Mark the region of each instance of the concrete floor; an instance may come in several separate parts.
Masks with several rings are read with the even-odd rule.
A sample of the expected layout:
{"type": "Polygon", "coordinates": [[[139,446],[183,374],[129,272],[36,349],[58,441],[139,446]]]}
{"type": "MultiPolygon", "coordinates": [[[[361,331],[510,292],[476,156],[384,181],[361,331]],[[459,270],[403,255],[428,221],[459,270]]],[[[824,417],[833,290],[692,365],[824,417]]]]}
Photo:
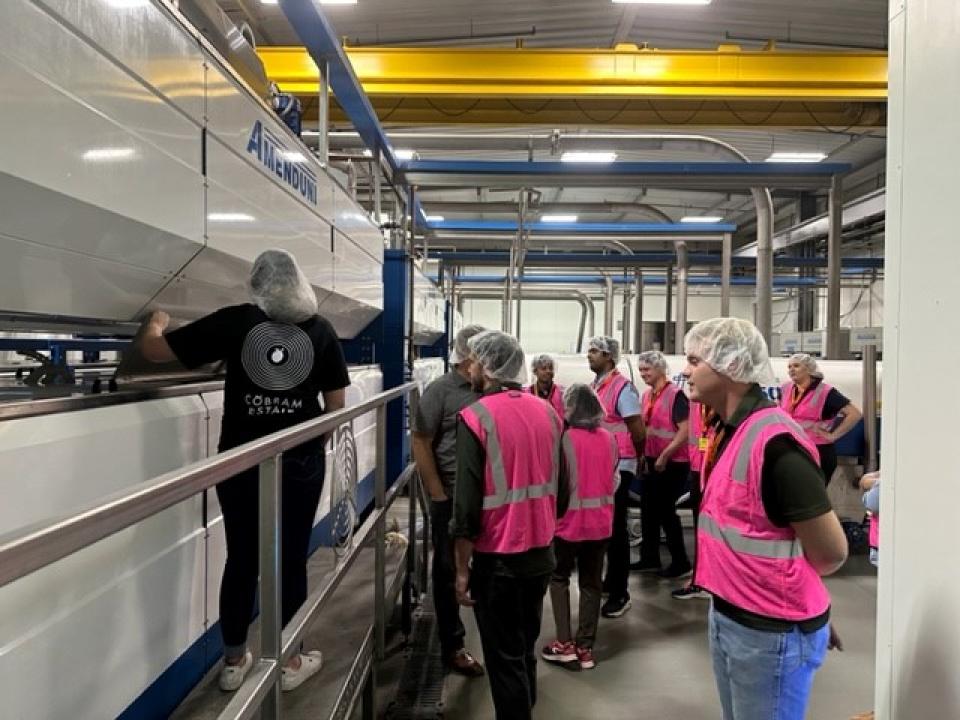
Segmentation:
{"type": "MultiPolygon", "coordinates": [[[[678,584],[634,573],[629,580],[633,608],[619,619],[602,619],[595,652],[598,664],[593,671],[573,672],[542,662],[538,664],[538,704],[533,715],[538,718],[600,718],[607,720],[719,720],[720,712],[713,679],[706,634],[707,600],[676,601],[669,594],[678,584]]],[[[833,600],[833,617],[846,651],[830,653],[815,682],[808,717],[815,720],[842,720],[873,707],[876,600],[876,572],[863,555],[852,556],[842,571],[827,581],[833,600]]],[[[479,720],[494,717],[488,683],[450,675],[445,687],[446,720],[479,720]]],[[[545,601],[540,646],[553,639],[553,617],[549,597],[545,601]]],[[[463,613],[470,651],[483,655],[471,612],[463,613]]]]}

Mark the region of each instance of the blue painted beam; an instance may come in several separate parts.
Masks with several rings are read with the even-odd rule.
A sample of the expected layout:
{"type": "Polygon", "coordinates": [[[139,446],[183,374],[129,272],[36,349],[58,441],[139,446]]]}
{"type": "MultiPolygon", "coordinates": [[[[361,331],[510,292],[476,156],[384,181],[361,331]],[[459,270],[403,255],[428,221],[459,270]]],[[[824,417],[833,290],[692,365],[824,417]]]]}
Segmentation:
{"type": "MultiPolygon", "coordinates": [[[[530,264],[565,266],[611,266],[616,267],[670,264],[677,262],[673,252],[660,252],[640,251],[632,255],[593,253],[527,253],[525,263],[530,264]]],[[[507,266],[510,254],[500,251],[483,252],[475,251],[448,252],[443,251],[430,251],[430,259],[439,259],[446,263],[462,265],[484,265],[491,264],[507,266]]],[[[826,258],[796,258],[785,256],[774,257],[774,266],[784,268],[827,267],[826,258]]],[[[841,259],[841,267],[852,270],[884,269],[884,258],[872,257],[850,257],[841,259]]],[[[720,266],[721,255],[713,253],[693,253],[689,255],[690,266],[720,266]]],[[[755,268],[756,258],[734,256],[732,260],[732,267],[755,268]]]]}
{"type": "MultiPolygon", "coordinates": [[[[523,227],[533,233],[545,233],[630,234],[634,235],[651,234],[672,234],[688,235],[734,233],[738,227],[734,224],[726,223],[596,223],[576,222],[572,223],[532,222],[523,227]]],[[[447,231],[466,232],[516,232],[519,228],[518,222],[510,220],[451,220],[427,223],[426,229],[437,232],[447,231]]]]}
{"type": "Polygon", "coordinates": [[[394,173],[399,169],[399,162],[374,110],[362,88],[342,47],[339,37],[314,0],[279,0],[279,4],[287,19],[314,61],[320,68],[325,62],[329,70],[329,84],[339,104],[367,146],[375,153],[380,149],[394,173]]]}

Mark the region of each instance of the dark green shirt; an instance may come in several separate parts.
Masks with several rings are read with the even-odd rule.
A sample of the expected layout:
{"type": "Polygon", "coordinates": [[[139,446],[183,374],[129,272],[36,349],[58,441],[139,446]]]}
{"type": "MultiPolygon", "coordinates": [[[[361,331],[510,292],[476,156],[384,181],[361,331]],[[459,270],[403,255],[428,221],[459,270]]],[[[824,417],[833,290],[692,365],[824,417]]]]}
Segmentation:
{"type": "MultiPolygon", "coordinates": [[[[833,510],[827,494],[822,471],[817,464],[792,437],[784,435],[772,439],[765,448],[761,480],[761,496],[765,512],[772,523],[779,527],[816,518],[833,510]]],[[[718,458],[723,454],[738,427],[755,411],[777,406],[767,398],[759,385],[752,385],[734,413],[725,423],[726,431],[718,450],[718,458]]],[[[717,610],[748,627],[771,632],[787,632],[795,623],[756,615],[715,597],[714,604],[717,610]]],[[[829,610],[823,615],[797,623],[804,632],[813,632],[829,622],[829,610]]]]}
{"type": "MultiPolygon", "coordinates": [[[[450,533],[453,538],[461,537],[475,540],[481,533],[486,459],[485,451],[480,441],[462,420],[458,420],[456,434],[456,480],[454,488],[453,517],[450,524],[450,533]]],[[[555,563],[552,545],[514,554],[499,554],[474,552],[475,566],[481,566],[487,572],[514,577],[528,577],[552,573],[555,563]]],[[[564,477],[558,482],[557,513],[569,503],[569,489],[564,477]]],[[[519,385],[508,383],[489,387],[484,396],[510,389],[521,390],[519,385]]]]}

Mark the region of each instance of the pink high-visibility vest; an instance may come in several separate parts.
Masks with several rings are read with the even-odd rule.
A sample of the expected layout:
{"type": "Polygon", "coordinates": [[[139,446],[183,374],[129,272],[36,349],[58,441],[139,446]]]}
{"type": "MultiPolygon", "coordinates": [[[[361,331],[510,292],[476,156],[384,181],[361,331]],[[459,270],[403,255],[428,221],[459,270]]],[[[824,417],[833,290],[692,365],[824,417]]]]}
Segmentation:
{"type": "MultiPolygon", "coordinates": [[[[643,397],[643,406],[645,414],[648,418],[646,425],[646,436],[644,448],[644,453],[646,457],[658,458],[673,440],[678,432],[678,426],[674,424],[672,415],[675,398],[680,391],[679,387],[668,380],[666,385],[654,402],[654,393],[653,388],[648,388],[643,397]],[[654,403],[651,412],[649,406],[650,402],[654,403]]],[[[670,458],[670,462],[688,462],[689,458],[688,445],[686,441],[670,458]]]]}
{"type": "MultiPolygon", "coordinates": [[[[540,398],[550,404],[557,413],[561,421],[564,420],[563,387],[555,383],[552,386],[552,387],[548,398],[540,398]]],[[[537,394],[536,383],[532,383],[527,389],[530,393],[536,397],[541,397],[537,394]]]]}
{"type": "Polygon", "coordinates": [[[704,454],[705,448],[700,447],[701,438],[705,439],[704,433],[703,412],[703,406],[700,402],[690,401],[689,408],[688,443],[688,455],[691,471],[700,472],[703,464],[704,454]]]}
{"type": "Polygon", "coordinates": [[[478,439],[485,451],[484,495],[480,536],[476,538],[474,546],[477,552],[507,554],[519,553],[551,544],[556,529],[556,500],[558,476],[561,423],[554,410],[540,399],[518,390],[508,390],[483,397],[460,412],[460,417],[478,439]]]}
{"type": "Polygon", "coordinates": [[[638,457],[633,441],[624,419],[617,413],[617,403],[621,393],[630,382],[615,368],[595,389],[606,414],[602,423],[602,427],[613,434],[617,441],[620,459],[630,459],[638,457]]]}
{"type": "Polygon", "coordinates": [[[790,435],[816,463],[818,456],[816,448],[797,424],[781,408],[767,408],[752,413],[737,429],[706,479],[698,523],[698,539],[695,583],[737,607],[763,616],[790,621],[802,621],[822,615],[830,606],[830,597],[822,579],[804,555],[802,547],[792,527],[776,527],[766,515],[761,496],[762,464],[767,443],[776,436],[790,435]]]}
{"type": "Polygon", "coordinates": [[[871,512],[869,516],[868,535],[868,541],[869,547],[876,549],[879,548],[879,516],[871,512]]]}
{"type": "Polygon", "coordinates": [[[601,540],[612,536],[615,488],[619,453],[616,440],[612,434],[602,428],[591,430],[571,426],[564,432],[561,442],[562,455],[569,482],[570,501],[567,511],[557,524],[556,535],[570,542],[601,540]]]}
{"type": "Polygon", "coordinates": [[[781,408],[795,420],[815,444],[820,445],[832,444],[833,441],[828,438],[822,417],[826,401],[833,387],[821,380],[813,389],[806,392],[795,407],[792,402],[794,383],[786,383],[781,388],[781,408]]]}

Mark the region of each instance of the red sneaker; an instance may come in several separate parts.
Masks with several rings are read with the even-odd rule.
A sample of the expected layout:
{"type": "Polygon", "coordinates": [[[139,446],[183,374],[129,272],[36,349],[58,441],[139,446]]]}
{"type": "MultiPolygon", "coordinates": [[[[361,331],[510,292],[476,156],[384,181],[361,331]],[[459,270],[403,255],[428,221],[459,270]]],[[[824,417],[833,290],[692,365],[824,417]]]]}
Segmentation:
{"type": "Polygon", "coordinates": [[[576,647],[576,655],[582,670],[588,670],[596,667],[596,663],[591,648],[576,647]]]}
{"type": "Polygon", "coordinates": [[[544,659],[550,662],[559,663],[566,663],[573,662],[578,660],[578,654],[577,649],[572,642],[564,643],[555,641],[543,648],[541,654],[544,659]]]}

